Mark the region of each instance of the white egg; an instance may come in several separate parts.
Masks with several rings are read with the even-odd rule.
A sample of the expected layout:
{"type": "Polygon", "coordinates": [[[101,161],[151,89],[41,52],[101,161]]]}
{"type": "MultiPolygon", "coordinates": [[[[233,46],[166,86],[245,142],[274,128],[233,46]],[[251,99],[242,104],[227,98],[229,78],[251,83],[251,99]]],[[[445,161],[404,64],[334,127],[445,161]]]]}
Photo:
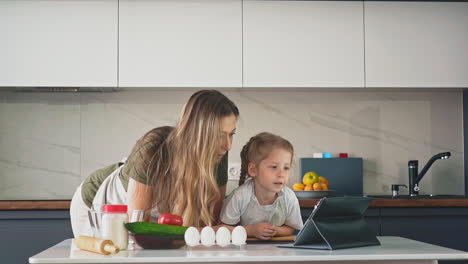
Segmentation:
{"type": "Polygon", "coordinates": [[[246,244],[247,234],[247,233],[244,227],[240,226],[236,226],[232,232],[232,242],[234,245],[238,245],[238,246],[246,244]]]}
{"type": "Polygon", "coordinates": [[[201,239],[201,244],[205,246],[211,246],[215,244],[215,231],[209,226],[207,226],[202,229],[200,237],[201,239]]]}
{"type": "Polygon", "coordinates": [[[184,237],[185,241],[188,246],[195,246],[199,245],[200,238],[200,234],[197,228],[193,227],[189,227],[185,232],[184,237]]]}
{"type": "Polygon", "coordinates": [[[216,235],[216,242],[219,246],[224,247],[230,244],[231,236],[231,234],[228,228],[224,227],[221,227],[217,230],[216,235]]]}

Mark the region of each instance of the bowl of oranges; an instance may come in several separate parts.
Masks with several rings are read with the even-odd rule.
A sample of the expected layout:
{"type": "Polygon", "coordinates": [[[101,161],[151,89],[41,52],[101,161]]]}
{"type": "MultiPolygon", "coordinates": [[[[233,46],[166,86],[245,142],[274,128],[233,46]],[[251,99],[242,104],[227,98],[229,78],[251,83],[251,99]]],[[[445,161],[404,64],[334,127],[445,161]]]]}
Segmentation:
{"type": "Polygon", "coordinates": [[[292,187],[298,199],[303,199],[318,198],[334,196],[334,191],[329,189],[329,181],[325,177],[319,176],[316,172],[310,171],[305,173],[302,179],[302,183],[294,183],[292,187]]]}

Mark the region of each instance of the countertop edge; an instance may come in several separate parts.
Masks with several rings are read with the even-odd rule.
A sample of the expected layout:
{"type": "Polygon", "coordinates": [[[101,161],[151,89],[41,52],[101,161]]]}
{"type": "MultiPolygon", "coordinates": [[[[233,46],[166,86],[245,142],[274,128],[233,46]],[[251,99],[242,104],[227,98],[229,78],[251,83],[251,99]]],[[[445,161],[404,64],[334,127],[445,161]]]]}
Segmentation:
{"type": "Polygon", "coordinates": [[[9,210],[69,210],[71,201],[69,200],[26,200],[22,201],[0,201],[0,210],[8,211],[9,210]]]}
{"type": "MultiPolygon", "coordinates": [[[[381,208],[388,207],[402,208],[409,207],[455,207],[468,208],[468,198],[458,198],[454,199],[374,199],[369,207],[381,208]]],[[[71,201],[69,200],[25,200],[23,201],[0,201],[0,211],[27,210],[69,210],[71,201]]],[[[320,199],[300,199],[299,202],[301,208],[313,208],[320,199]]]]}
{"type": "MultiPolygon", "coordinates": [[[[417,199],[413,198],[409,199],[383,199],[374,199],[368,207],[382,208],[387,207],[401,208],[414,207],[462,207],[460,208],[468,207],[468,198],[438,199],[417,199]]],[[[313,208],[320,199],[300,199],[299,202],[301,208],[313,208]]]]}

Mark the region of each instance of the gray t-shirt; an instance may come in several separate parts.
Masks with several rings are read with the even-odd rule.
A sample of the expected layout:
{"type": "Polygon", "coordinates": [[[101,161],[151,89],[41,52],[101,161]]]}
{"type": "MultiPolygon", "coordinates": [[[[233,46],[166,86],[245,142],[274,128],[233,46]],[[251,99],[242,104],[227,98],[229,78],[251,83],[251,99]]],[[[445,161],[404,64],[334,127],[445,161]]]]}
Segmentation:
{"type": "Polygon", "coordinates": [[[278,193],[278,196],[272,205],[260,205],[254,193],[254,180],[250,179],[234,190],[224,202],[220,218],[223,223],[230,225],[234,225],[239,224],[244,226],[249,225],[254,225],[259,223],[266,222],[278,226],[287,225],[296,229],[301,229],[303,226],[298,199],[290,188],[284,187],[281,192],[278,193]]]}

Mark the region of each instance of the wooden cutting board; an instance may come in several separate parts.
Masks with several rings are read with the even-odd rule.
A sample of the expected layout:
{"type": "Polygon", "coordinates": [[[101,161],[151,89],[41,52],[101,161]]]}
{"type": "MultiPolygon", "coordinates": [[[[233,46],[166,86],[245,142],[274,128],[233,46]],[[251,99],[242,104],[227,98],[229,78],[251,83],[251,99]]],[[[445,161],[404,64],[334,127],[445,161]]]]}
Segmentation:
{"type": "Polygon", "coordinates": [[[269,240],[262,240],[257,238],[253,238],[251,237],[247,238],[247,242],[273,242],[271,241],[278,242],[292,242],[295,240],[296,236],[292,235],[290,236],[286,236],[274,237],[269,240]]]}

